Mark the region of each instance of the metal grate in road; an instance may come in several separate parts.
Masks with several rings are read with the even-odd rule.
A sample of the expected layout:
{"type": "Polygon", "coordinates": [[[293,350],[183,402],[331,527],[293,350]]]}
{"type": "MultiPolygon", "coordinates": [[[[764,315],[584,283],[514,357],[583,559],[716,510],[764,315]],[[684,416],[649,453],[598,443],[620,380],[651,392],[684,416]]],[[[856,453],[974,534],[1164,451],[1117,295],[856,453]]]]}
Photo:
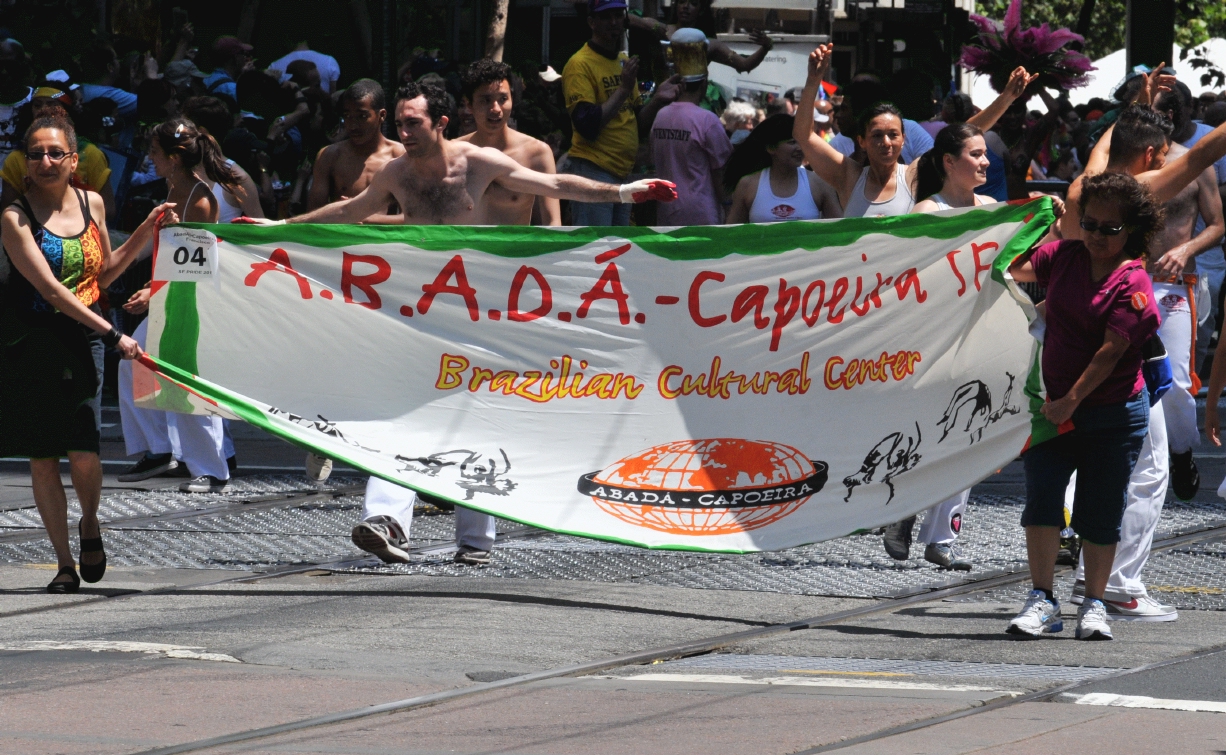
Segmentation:
{"type": "MultiPolygon", "coordinates": [[[[911,561],[895,562],[884,553],[879,535],[862,534],[777,552],[735,555],[656,551],[547,533],[530,539],[510,540],[496,546],[492,565],[478,568],[456,566],[446,554],[418,556],[405,565],[362,564],[342,569],[354,573],[620,582],[700,589],[742,590],[839,597],[892,597],[959,582],[965,575],[941,570],[921,559],[922,546],[914,547],[911,561]]],[[[335,477],[323,488],[314,487],[297,475],[270,475],[237,479],[225,495],[192,495],[170,491],[107,490],[102,504],[103,520],[142,519],[138,522],[106,524],[108,559],[114,565],[259,570],[281,566],[332,562],[366,556],[349,543],[349,532],[360,516],[361,496],[346,496],[297,504],[267,505],[279,495],[335,491],[365,481],[358,477],[335,477]],[[244,501],[263,502],[248,510],[244,501]]],[[[1183,608],[1226,609],[1226,543],[1186,545],[1152,557],[1145,576],[1156,596],[1183,608]]],[[[1015,571],[1025,569],[1025,549],[1019,524],[1022,498],[987,494],[973,496],[965,516],[958,550],[976,565],[972,578],[991,571],[1015,571]]],[[[49,563],[55,559],[34,508],[0,511],[0,561],[49,563]],[[13,537],[27,531],[30,538],[13,537]]],[[[1168,502],[1158,534],[1190,530],[1226,520],[1226,504],[1168,502]]],[[[415,518],[411,534],[413,548],[445,543],[454,539],[454,515],[423,505],[415,518]]],[[[1022,586],[974,594],[961,599],[1020,602],[1026,593],[1022,586]]],[[[523,526],[498,519],[500,533],[523,526]]],[[[1060,587],[1067,596],[1071,583],[1060,587]]]]}

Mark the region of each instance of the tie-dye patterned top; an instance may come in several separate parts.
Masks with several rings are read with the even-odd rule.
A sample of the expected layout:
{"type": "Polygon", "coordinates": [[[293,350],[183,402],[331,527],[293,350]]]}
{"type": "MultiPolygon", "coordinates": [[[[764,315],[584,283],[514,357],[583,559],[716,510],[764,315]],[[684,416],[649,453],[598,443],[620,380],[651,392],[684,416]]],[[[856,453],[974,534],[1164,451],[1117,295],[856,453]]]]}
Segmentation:
{"type": "MultiPolygon", "coordinates": [[[[50,232],[38,221],[24,196],[19,200],[25,213],[31,222],[34,239],[57,280],[70,290],[86,306],[92,305],[101,297],[97,279],[104,262],[99,228],[92,218],[84,193],[74,189],[80,202],[85,225],[83,231],[75,236],[63,237],[50,232]]],[[[55,312],[54,307],[27,281],[26,286],[17,286],[13,294],[19,298],[18,308],[30,313],[49,314],[55,312]]]]}

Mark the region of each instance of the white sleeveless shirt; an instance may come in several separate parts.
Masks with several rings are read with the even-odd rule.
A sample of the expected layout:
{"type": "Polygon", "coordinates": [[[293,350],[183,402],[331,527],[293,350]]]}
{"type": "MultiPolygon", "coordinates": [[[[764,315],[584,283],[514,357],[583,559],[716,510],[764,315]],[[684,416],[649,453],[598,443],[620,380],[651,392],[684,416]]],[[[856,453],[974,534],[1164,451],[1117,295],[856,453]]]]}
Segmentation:
{"type": "Polygon", "coordinates": [[[770,167],[761,171],[756,194],[748,215],[748,222],[761,223],[794,220],[812,220],[821,218],[821,213],[813,198],[807,170],[803,166],[797,168],[797,190],[791,197],[783,198],[775,195],[770,184],[770,167]]]}
{"type": "Polygon", "coordinates": [[[880,217],[904,215],[912,212],[915,202],[906,178],[907,166],[900,163],[896,167],[896,192],[891,199],[879,202],[871,202],[865,197],[864,192],[869,169],[865,167],[855,185],[852,194],[844,211],[844,217],[880,217]]]}

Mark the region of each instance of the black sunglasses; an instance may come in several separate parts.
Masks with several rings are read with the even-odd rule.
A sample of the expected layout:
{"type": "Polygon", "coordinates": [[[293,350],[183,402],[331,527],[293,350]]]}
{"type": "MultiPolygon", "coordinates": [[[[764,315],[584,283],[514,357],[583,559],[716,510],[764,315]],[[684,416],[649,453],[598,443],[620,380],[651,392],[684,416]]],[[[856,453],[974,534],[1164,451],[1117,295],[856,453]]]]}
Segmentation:
{"type": "Polygon", "coordinates": [[[56,149],[45,151],[27,151],[25,155],[28,161],[35,162],[41,162],[45,156],[55,163],[59,162],[74,153],[56,149]]]}
{"type": "Polygon", "coordinates": [[[1088,233],[1098,233],[1104,236],[1109,237],[1116,236],[1126,229],[1123,224],[1117,225],[1112,225],[1102,224],[1096,221],[1082,218],[1079,224],[1081,228],[1088,233]]]}

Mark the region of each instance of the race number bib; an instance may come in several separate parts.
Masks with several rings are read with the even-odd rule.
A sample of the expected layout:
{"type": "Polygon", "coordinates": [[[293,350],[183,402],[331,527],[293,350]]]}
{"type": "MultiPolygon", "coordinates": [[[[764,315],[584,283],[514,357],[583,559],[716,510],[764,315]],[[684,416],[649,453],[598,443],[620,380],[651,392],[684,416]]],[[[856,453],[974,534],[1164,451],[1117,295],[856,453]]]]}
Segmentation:
{"type": "Polygon", "coordinates": [[[170,281],[218,282],[219,257],[216,236],[209,231],[182,227],[172,227],[161,230],[154,279],[170,281]]]}

